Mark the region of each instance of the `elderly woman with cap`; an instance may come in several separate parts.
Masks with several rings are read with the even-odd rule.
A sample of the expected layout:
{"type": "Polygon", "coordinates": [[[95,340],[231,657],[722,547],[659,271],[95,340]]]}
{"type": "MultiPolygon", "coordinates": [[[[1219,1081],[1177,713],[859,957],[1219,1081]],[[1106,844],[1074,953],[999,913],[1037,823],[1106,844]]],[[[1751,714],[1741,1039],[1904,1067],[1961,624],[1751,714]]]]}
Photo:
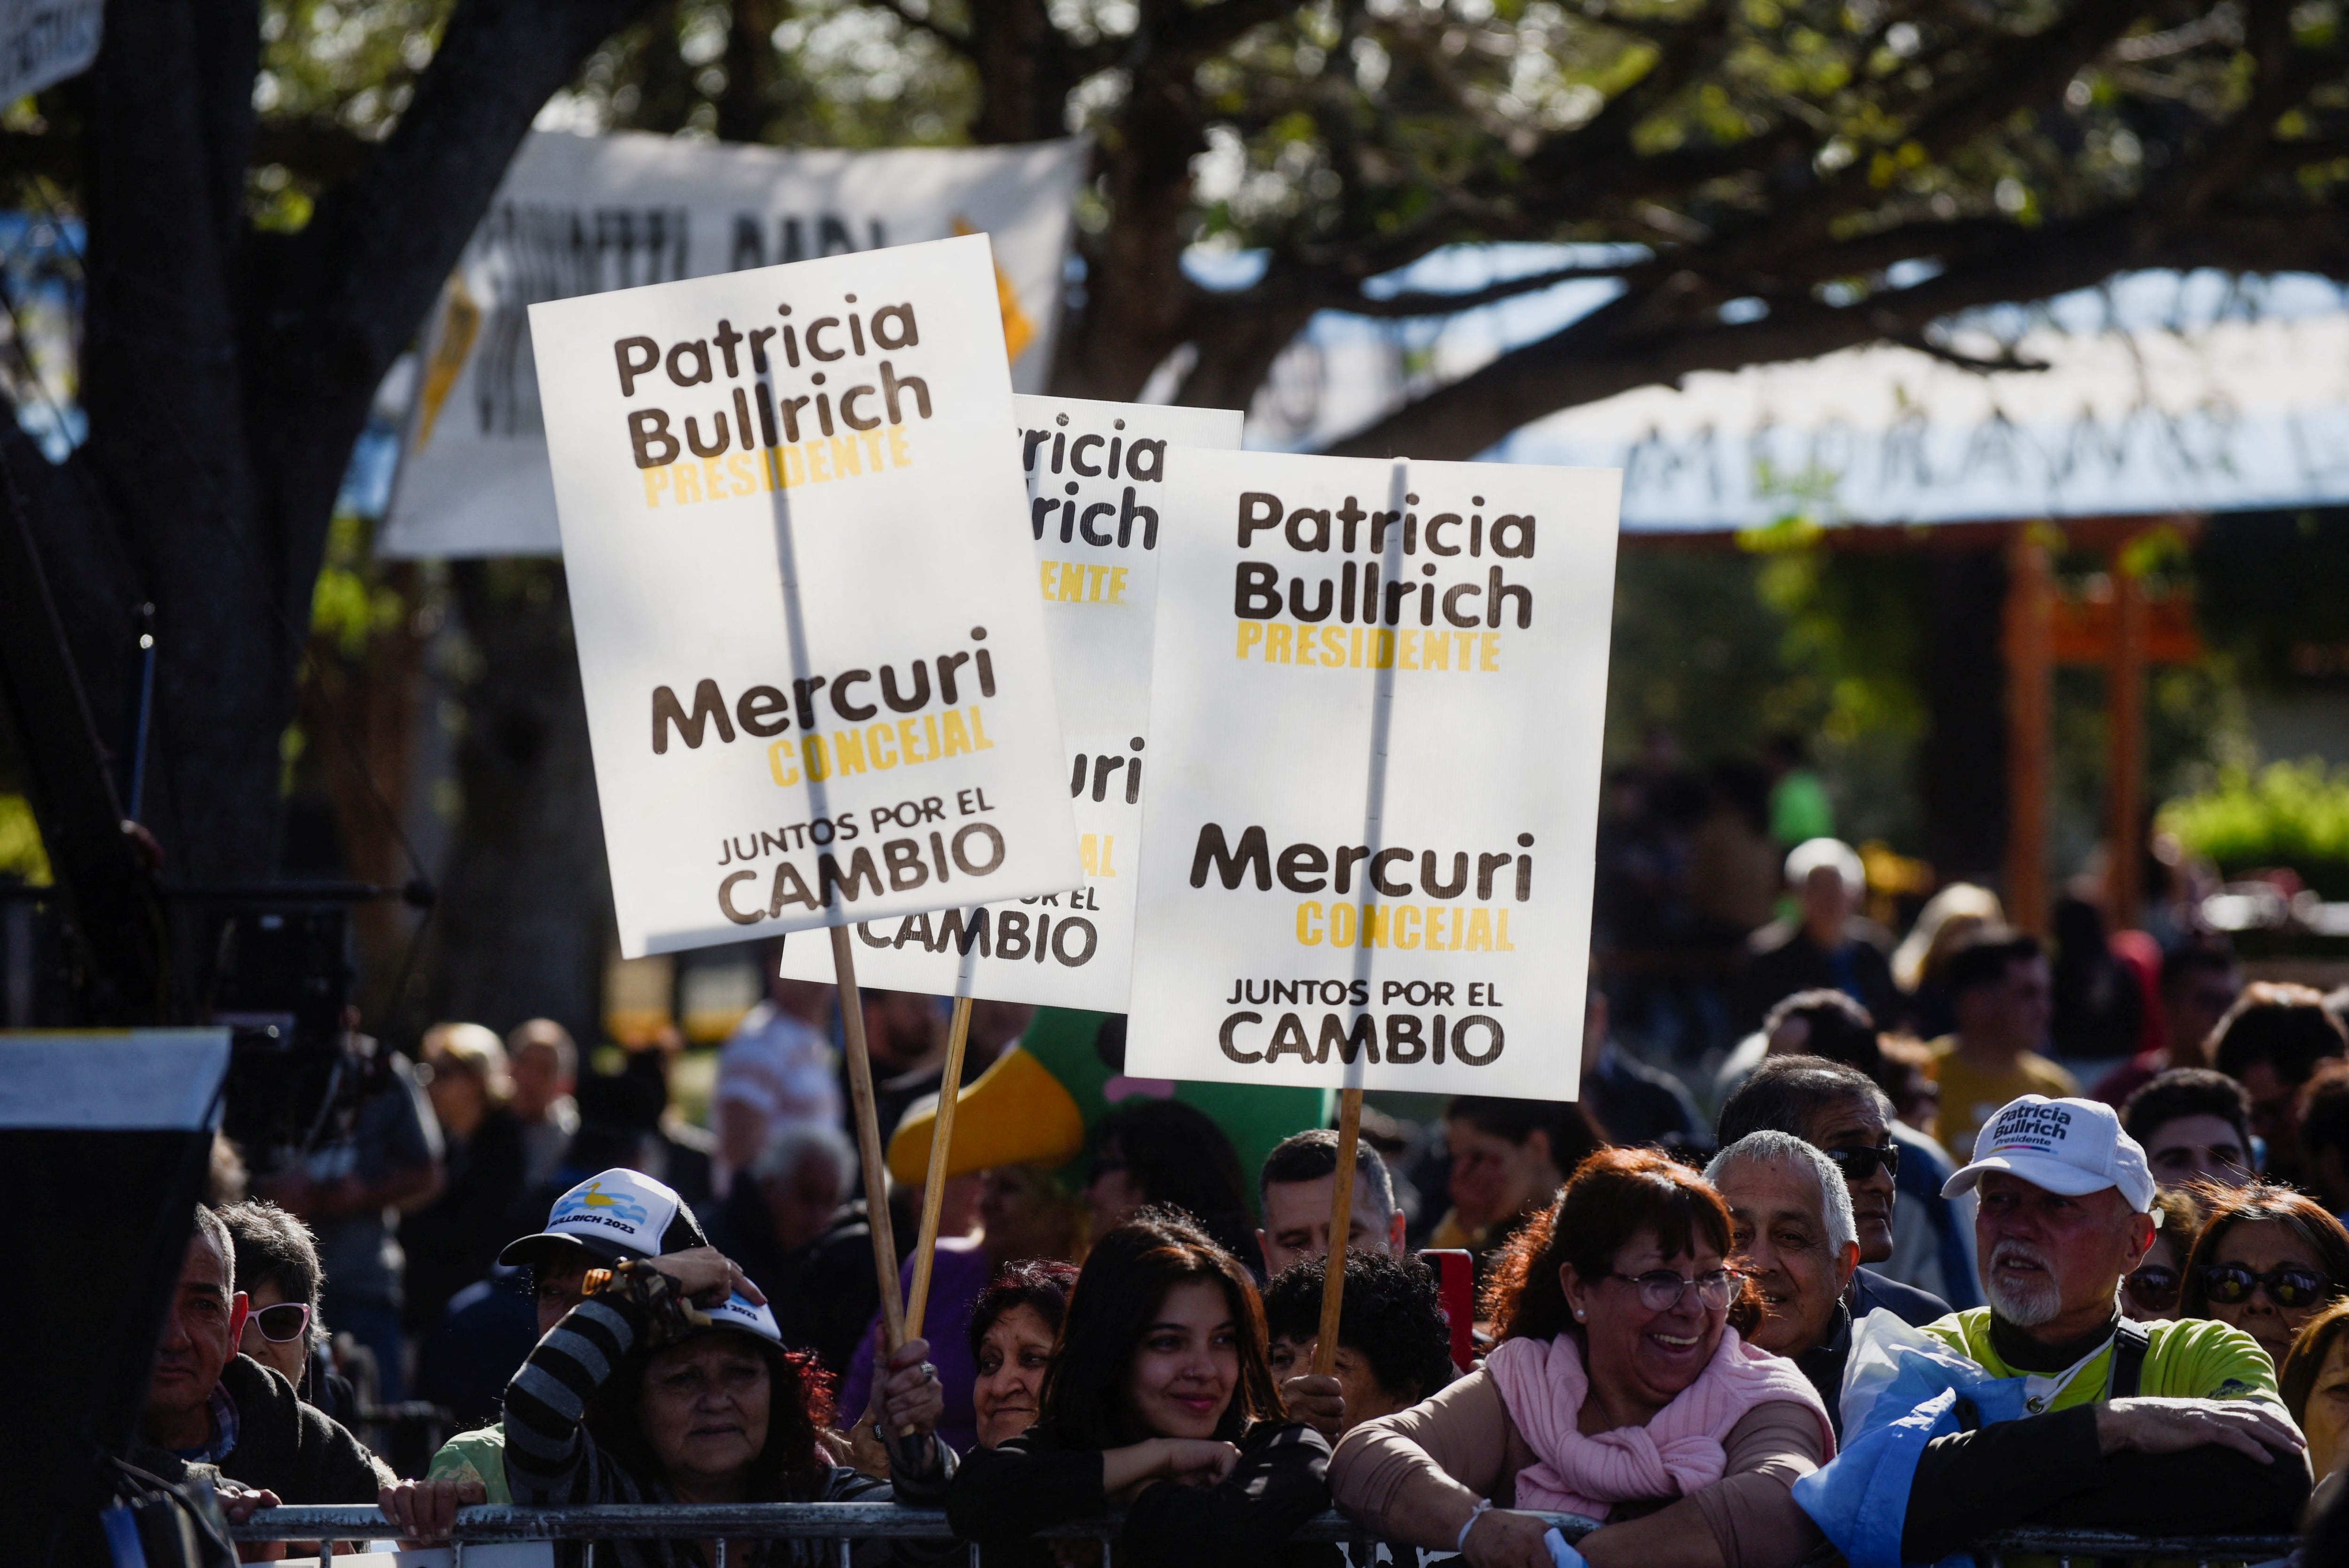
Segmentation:
{"type": "MultiPolygon", "coordinates": [[[[713,1249],[700,1248],[592,1271],[585,1295],[540,1343],[507,1390],[504,1464],[515,1501],[527,1505],[882,1501],[941,1505],[956,1458],[934,1435],[943,1399],[922,1339],[908,1340],[892,1357],[872,1401],[895,1483],[832,1465],[820,1438],[830,1416],[830,1379],[808,1355],[786,1350],[763,1296],[734,1264],[713,1249]]],[[[719,1560],[714,1542],[605,1540],[592,1546],[592,1568],[692,1568],[719,1560]]],[[[738,1540],[726,1542],[725,1561],[758,1568],[830,1568],[833,1547],[815,1540],[738,1540]]],[[[864,1564],[943,1561],[956,1553],[952,1542],[859,1542],[854,1560],[864,1564]]]]}
{"type": "MultiPolygon", "coordinates": [[[[585,1299],[589,1271],[665,1253],[685,1253],[710,1244],[691,1207],[670,1187],[639,1172],[617,1167],[601,1172],[564,1192],[552,1207],[543,1230],[510,1243],[499,1255],[500,1265],[522,1270],[536,1311],[536,1338],[543,1340],[585,1299]]],[[[479,1503],[512,1504],[503,1459],[505,1429],[495,1424],[453,1435],[433,1457],[426,1479],[400,1482],[384,1491],[378,1502],[409,1539],[435,1540],[447,1536],[456,1508],[479,1503]]]]}

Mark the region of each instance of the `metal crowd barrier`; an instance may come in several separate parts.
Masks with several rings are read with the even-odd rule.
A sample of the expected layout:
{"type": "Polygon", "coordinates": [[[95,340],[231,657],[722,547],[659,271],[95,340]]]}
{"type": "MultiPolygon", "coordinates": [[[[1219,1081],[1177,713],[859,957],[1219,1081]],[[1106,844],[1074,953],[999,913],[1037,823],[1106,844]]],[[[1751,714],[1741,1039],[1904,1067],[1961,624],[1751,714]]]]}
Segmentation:
{"type": "MultiPolygon", "coordinates": [[[[459,1568],[468,1543],[629,1539],[716,1539],[718,1568],[724,1568],[727,1538],[836,1540],[841,1568],[850,1568],[854,1543],[868,1539],[950,1540],[955,1533],[943,1511],[909,1508],[887,1501],[726,1505],[602,1505],[560,1508],[485,1505],[460,1510],[450,1543],[459,1568]]],[[[2290,1535],[2155,1536],[2096,1531],[2023,1530],[1987,1537],[1973,1549],[1978,1562],[1993,1566],[2013,1558],[2055,1559],[2060,1564],[2093,1564],[2101,1560],[2158,1560],[2216,1568],[2222,1564],[2266,1563],[2289,1555],[2299,1542],[2290,1535]]],[[[229,1532],[235,1540],[250,1542],[389,1540],[398,1529],[373,1505],[269,1508],[229,1532]]],[[[1299,1541],[1373,1544],[1377,1534],[1340,1513],[1330,1511],[1305,1523],[1293,1537],[1299,1541]]],[[[1103,1568],[1110,1568],[1110,1548],[1123,1529],[1123,1518],[1112,1516],[1040,1531],[1041,1538],[1102,1542],[1103,1568]]],[[[1547,1515],[1571,1542],[1599,1527],[1597,1522],[1575,1514],[1547,1515]]],[[[1396,1548],[1398,1563],[1451,1553],[1396,1548]]],[[[978,1546],[969,1547],[970,1568],[979,1568],[978,1546]]]]}

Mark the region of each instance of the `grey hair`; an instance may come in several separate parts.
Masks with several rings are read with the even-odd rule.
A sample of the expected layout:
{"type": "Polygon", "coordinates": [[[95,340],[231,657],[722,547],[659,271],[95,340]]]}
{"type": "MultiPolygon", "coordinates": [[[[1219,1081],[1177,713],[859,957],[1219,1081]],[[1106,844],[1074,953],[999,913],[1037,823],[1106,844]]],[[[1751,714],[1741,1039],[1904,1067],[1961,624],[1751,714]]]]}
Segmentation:
{"type": "Polygon", "coordinates": [[[1751,1132],[1715,1155],[1703,1172],[1705,1179],[1717,1186],[1722,1173],[1734,1164],[1761,1161],[1807,1165],[1816,1177],[1823,1199],[1824,1221],[1830,1247],[1839,1253],[1846,1243],[1857,1243],[1856,1219],[1847,1187],[1840,1171],[1824,1152],[1804,1140],[1784,1131],[1766,1130],[1751,1132]]]}
{"type": "Polygon", "coordinates": [[[228,1293],[233,1299],[236,1290],[234,1246],[226,1224],[212,1208],[200,1202],[194,1206],[194,1234],[202,1237],[222,1260],[228,1293]]]}
{"type": "Polygon", "coordinates": [[[826,1123],[799,1122],[786,1125],[771,1137],[750,1164],[750,1175],[762,1185],[788,1180],[811,1155],[821,1155],[831,1161],[844,1191],[855,1175],[855,1153],[843,1132],[826,1123]]]}
{"type": "Polygon", "coordinates": [[[320,1302],[324,1277],[313,1232],[300,1218],[265,1200],[249,1200],[220,1211],[218,1216],[234,1244],[235,1272],[248,1296],[257,1285],[274,1284],[286,1301],[305,1304],[311,1309],[305,1346],[314,1352],[326,1339],[320,1302]]]}

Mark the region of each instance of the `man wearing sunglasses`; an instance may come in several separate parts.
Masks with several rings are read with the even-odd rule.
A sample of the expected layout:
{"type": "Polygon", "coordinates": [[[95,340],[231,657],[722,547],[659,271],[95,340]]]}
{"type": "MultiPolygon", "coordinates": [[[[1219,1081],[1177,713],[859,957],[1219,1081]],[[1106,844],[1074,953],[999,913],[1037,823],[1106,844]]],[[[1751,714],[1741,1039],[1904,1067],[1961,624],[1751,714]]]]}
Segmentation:
{"type": "Polygon", "coordinates": [[[1893,1218],[1898,1192],[1896,1181],[1905,1151],[1892,1135],[1889,1103],[1871,1078],[1855,1068],[1813,1056],[1782,1056],[1767,1058],[1722,1108],[1718,1131],[1724,1150],[1760,1130],[1788,1134],[1815,1147],[1840,1173],[1855,1218],[1859,1265],[1851,1272],[1842,1300],[1851,1323],[1862,1322],[1872,1310],[1885,1309],[1920,1327],[1949,1315],[1951,1305],[1938,1295],[1900,1283],[1864,1264],[1881,1262],[1894,1255],[1893,1218]]]}
{"type": "Polygon", "coordinates": [[[1933,1439],[1924,1449],[1910,1486],[1901,1546],[1904,1560],[1935,1562],[1986,1533],[2019,1526],[2123,1529],[2147,1534],[2289,1532],[2312,1486],[2302,1439],[2282,1407],[2270,1360],[2248,1334],[2210,1320],[2129,1323],[2116,1305],[2120,1283],[2154,1244],[2157,1189],[2144,1154],[2109,1106],[2084,1099],[2023,1095],[1991,1117],[1949,1191],[1979,1190],[1977,1240],[1990,1305],[1951,1315],[1928,1331],[1998,1377],[2024,1379],[2026,1417],[1933,1439]]]}
{"type": "Polygon", "coordinates": [[[339,1423],[298,1398],[290,1382],[237,1349],[251,1303],[237,1287],[234,1243],[219,1215],[201,1206],[157,1346],[142,1422],[144,1446],[132,1451],[131,1461],[174,1482],[186,1478],[190,1465],[214,1465],[221,1475],[285,1504],[371,1503],[394,1474],[339,1423]]]}
{"type": "MultiPolygon", "coordinates": [[[[708,1247],[710,1243],[692,1210],[673,1189],[636,1171],[614,1168],[573,1188],[554,1202],[545,1230],[509,1243],[499,1255],[499,1264],[525,1270],[534,1301],[539,1336],[543,1338],[583,1297],[585,1272],[620,1262],[708,1247]]],[[[502,1427],[495,1424],[450,1439],[433,1457],[427,1482],[480,1482],[486,1502],[512,1502],[505,1477],[502,1427]]],[[[413,1526],[418,1539],[446,1533],[446,1497],[409,1481],[385,1497],[382,1504],[392,1516],[413,1526]]]]}

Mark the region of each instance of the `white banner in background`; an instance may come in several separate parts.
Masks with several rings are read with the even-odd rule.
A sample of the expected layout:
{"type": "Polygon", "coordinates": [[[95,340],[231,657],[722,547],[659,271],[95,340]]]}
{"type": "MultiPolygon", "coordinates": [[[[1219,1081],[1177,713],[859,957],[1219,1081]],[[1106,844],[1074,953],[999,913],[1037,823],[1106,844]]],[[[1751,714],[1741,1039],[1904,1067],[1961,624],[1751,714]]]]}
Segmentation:
{"type": "Polygon", "coordinates": [[[1017,450],[1003,436],[1015,420],[988,239],[972,236],[536,304],[532,325],[622,950],[629,957],[928,909],[981,892],[994,900],[1066,891],[1081,881],[1017,450]]]}
{"type": "Polygon", "coordinates": [[[1235,453],[1175,472],[1166,503],[1195,525],[1171,536],[1160,571],[1147,802],[1125,1071],[1143,1077],[1568,1099],[1577,1095],[1619,493],[1619,471],[1235,453]]]}
{"type": "Polygon", "coordinates": [[[83,72],[93,63],[100,44],[103,0],[0,0],[0,106],[5,106],[83,72]]]}
{"type": "MultiPolygon", "coordinates": [[[[892,989],[1113,1012],[1125,1011],[1132,963],[1133,907],[1148,749],[1153,617],[1162,538],[1210,521],[1174,511],[1165,501],[1170,474],[1222,459],[1203,453],[1239,447],[1243,415],[1231,411],[1020,396],[1017,448],[1027,472],[1030,527],[1065,742],[1070,751],[1067,776],[1084,875],[1082,887],[1009,904],[934,912],[857,925],[859,980],[892,989]]],[[[833,965],[823,944],[788,944],[781,968],[785,977],[830,981],[833,965]]]]}
{"type": "Polygon", "coordinates": [[[1009,148],[787,151],[758,146],[693,143],[638,132],[586,136],[533,131],[511,165],[434,315],[388,516],[376,545],[381,557],[554,555],[560,547],[539,388],[533,377],[527,309],[535,303],[974,232],[990,236],[996,265],[995,301],[1018,389],[1040,391],[1049,375],[1074,192],[1085,169],[1088,143],[1073,139],[1009,148]]]}

